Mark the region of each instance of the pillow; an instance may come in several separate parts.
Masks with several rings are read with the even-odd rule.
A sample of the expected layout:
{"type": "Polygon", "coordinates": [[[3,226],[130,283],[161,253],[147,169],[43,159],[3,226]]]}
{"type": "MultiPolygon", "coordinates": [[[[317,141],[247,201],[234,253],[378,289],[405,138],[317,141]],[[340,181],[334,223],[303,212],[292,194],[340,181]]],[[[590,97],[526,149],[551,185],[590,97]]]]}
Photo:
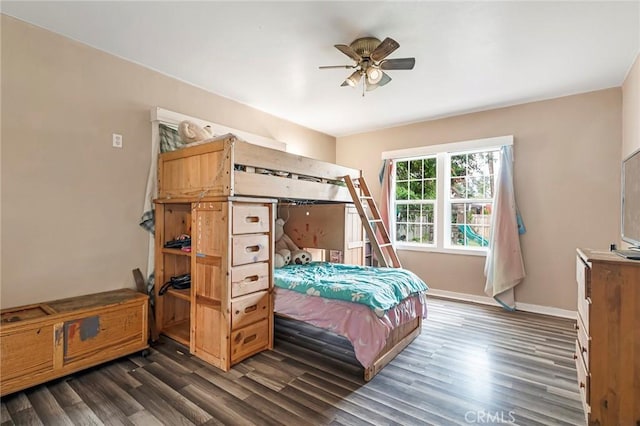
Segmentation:
{"type": "Polygon", "coordinates": [[[186,145],[181,139],[177,129],[161,123],[159,124],[160,144],[160,152],[169,152],[178,149],[182,148],[186,145]]]}

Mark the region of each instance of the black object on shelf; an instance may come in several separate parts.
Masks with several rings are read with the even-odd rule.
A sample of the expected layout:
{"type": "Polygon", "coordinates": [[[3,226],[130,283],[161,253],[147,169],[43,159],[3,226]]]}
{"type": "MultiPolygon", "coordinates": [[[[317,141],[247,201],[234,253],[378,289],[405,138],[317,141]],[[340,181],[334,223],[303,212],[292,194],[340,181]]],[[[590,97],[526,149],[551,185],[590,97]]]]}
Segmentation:
{"type": "Polygon", "coordinates": [[[175,239],[164,243],[164,248],[177,248],[179,249],[192,246],[191,245],[191,239],[189,235],[184,234],[179,236],[175,239]]]}
{"type": "Polygon", "coordinates": [[[163,295],[167,292],[169,288],[173,288],[179,290],[190,288],[191,284],[191,277],[189,273],[182,275],[171,277],[171,279],[162,286],[159,291],[159,295],[163,295]]]}

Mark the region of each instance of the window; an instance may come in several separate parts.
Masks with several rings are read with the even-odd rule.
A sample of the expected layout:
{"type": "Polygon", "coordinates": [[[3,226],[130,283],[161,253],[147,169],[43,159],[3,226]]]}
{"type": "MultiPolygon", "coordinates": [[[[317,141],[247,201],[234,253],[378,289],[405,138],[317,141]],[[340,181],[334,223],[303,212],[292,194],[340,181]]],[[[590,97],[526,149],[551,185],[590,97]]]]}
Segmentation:
{"type": "Polygon", "coordinates": [[[384,158],[393,158],[395,163],[395,172],[391,182],[394,200],[390,200],[393,222],[390,226],[396,246],[400,249],[423,249],[458,253],[462,252],[484,254],[489,243],[491,212],[500,157],[499,150],[501,145],[512,144],[513,137],[509,136],[382,153],[384,158]]]}
{"type": "Polygon", "coordinates": [[[395,197],[396,241],[403,241],[430,245],[434,245],[435,207],[437,186],[436,185],[436,157],[431,157],[410,159],[406,161],[398,161],[396,165],[395,188],[395,197]]]}
{"type": "Polygon", "coordinates": [[[446,165],[450,174],[448,182],[448,203],[447,207],[450,213],[450,231],[447,236],[450,247],[465,247],[470,248],[487,247],[490,233],[490,223],[495,183],[495,174],[497,170],[499,155],[498,150],[488,150],[488,151],[448,154],[446,165]]]}

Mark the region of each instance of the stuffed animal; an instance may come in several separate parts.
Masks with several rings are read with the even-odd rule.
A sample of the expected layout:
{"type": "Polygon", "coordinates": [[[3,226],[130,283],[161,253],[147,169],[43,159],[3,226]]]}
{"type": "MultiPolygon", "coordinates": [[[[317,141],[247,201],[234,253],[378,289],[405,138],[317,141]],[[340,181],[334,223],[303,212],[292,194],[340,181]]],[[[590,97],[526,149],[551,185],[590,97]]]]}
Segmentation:
{"type": "Polygon", "coordinates": [[[308,263],[312,260],[309,252],[300,249],[284,231],[284,226],[285,222],[282,218],[278,218],[275,222],[275,228],[274,232],[275,240],[275,260],[274,265],[276,268],[284,266],[290,263],[294,263],[301,264],[308,263]]]}
{"type": "Polygon", "coordinates": [[[274,267],[276,268],[280,268],[290,263],[291,257],[291,251],[287,249],[283,249],[276,251],[274,255],[274,267]]]}
{"type": "Polygon", "coordinates": [[[307,264],[311,262],[311,255],[308,251],[302,250],[297,250],[291,254],[291,263],[294,264],[307,264]]]}
{"type": "Polygon", "coordinates": [[[191,121],[182,121],[178,127],[178,131],[181,138],[184,143],[187,144],[198,142],[213,138],[214,136],[213,132],[210,126],[205,126],[204,128],[191,121]]]}

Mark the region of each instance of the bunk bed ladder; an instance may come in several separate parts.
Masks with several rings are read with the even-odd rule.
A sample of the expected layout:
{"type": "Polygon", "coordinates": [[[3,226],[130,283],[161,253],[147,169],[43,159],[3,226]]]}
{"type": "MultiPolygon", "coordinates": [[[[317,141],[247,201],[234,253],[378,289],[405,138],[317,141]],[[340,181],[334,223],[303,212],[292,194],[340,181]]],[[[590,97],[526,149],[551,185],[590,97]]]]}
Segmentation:
{"type": "Polygon", "coordinates": [[[348,175],[343,177],[345,181],[360,217],[372,248],[380,266],[385,267],[401,268],[401,264],[394,247],[391,241],[387,230],[381,218],[379,210],[363,177],[353,179],[348,175]],[[371,214],[366,214],[368,210],[371,214]]]}

